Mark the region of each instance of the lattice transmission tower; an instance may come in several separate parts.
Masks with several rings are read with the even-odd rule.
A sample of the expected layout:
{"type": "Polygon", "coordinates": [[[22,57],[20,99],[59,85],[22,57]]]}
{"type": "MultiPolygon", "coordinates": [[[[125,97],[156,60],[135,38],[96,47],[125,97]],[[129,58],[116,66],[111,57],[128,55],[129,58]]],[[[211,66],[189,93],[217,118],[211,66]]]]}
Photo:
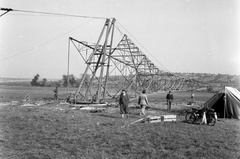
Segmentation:
{"type": "Polygon", "coordinates": [[[204,84],[195,80],[182,77],[176,75],[159,69],[134,43],[125,33],[117,45],[113,46],[115,23],[116,19],[112,19],[107,19],[104,25],[96,44],[90,44],[84,41],[80,41],[71,37],[69,39],[69,48],[72,43],[84,60],[85,64],[87,65],[82,77],[78,88],[75,93],[74,100],[80,103],[105,103],[117,98],[122,89],[127,90],[129,97],[136,97],[144,89],[146,89],[148,93],[151,93],[163,90],[188,90],[206,86],[204,84]],[[91,50],[91,54],[86,58],[83,56],[86,50],[91,50]]]}

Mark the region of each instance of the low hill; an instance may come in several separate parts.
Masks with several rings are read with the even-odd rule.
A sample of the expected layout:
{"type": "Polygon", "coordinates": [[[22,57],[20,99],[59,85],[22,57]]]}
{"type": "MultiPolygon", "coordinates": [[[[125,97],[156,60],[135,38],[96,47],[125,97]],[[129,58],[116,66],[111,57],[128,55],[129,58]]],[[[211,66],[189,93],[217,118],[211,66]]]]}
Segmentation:
{"type": "MultiPolygon", "coordinates": [[[[220,74],[201,73],[200,73],[172,73],[177,75],[188,78],[192,78],[203,83],[205,83],[209,85],[222,87],[223,86],[230,86],[240,88],[240,75],[236,75],[220,74]]],[[[0,77],[0,84],[3,85],[30,85],[30,83],[32,79],[28,78],[8,78],[0,77]]],[[[49,81],[58,81],[61,79],[46,79],[49,81]]]]}

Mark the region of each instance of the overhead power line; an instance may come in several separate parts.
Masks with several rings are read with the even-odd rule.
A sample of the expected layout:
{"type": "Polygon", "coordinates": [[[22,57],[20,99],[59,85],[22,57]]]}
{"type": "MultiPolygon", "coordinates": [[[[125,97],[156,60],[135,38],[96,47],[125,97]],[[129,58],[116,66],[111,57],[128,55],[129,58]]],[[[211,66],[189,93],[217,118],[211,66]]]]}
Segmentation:
{"type": "Polygon", "coordinates": [[[125,28],[124,29],[123,25],[120,24],[119,21],[116,22],[130,35],[134,38],[139,45],[141,45],[141,46],[145,51],[149,53],[149,55],[153,57],[166,71],[171,72],[165,68],[160,61],[149,52],[137,39],[125,28]]]}
{"type": "Polygon", "coordinates": [[[25,50],[21,52],[8,57],[3,59],[0,59],[0,62],[7,60],[20,55],[23,54],[27,53],[35,49],[36,48],[41,47],[54,41],[68,34],[69,33],[70,33],[76,30],[90,22],[92,19],[89,19],[88,21],[81,25],[63,34],[59,35],[59,36],[54,38],[50,40],[37,45],[29,49],[25,50]]]}
{"type": "Polygon", "coordinates": [[[4,13],[0,15],[0,17],[4,15],[10,11],[12,11],[12,9],[8,8],[0,8],[0,10],[6,11],[4,13]]]}
{"type": "Polygon", "coordinates": [[[68,14],[55,13],[47,12],[32,11],[24,10],[20,10],[8,8],[0,8],[0,10],[7,11],[1,15],[1,16],[5,14],[10,11],[22,12],[26,13],[39,14],[51,15],[60,16],[75,17],[85,18],[100,19],[108,19],[110,18],[103,17],[87,16],[76,15],[68,14]]]}
{"type": "MultiPolygon", "coordinates": [[[[20,10],[9,8],[0,8],[1,11],[5,11],[4,13],[0,15],[0,17],[6,14],[11,11],[27,13],[35,14],[48,15],[57,16],[74,17],[82,18],[99,19],[114,19],[112,18],[101,17],[89,16],[74,15],[70,14],[54,13],[48,12],[32,11],[24,10],[20,10]]],[[[174,76],[182,77],[178,75],[172,73],[163,66],[160,61],[151,54],[137,39],[129,32],[118,22],[119,25],[135,39],[142,47],[142,48],[150,54],[164,69],[171,74],[176,75],[174,76]]],[[[30,51],[34,49],[36,47],[29,49],[19,53],[7,58],[0,60],[1,61],[3,61],[8,59],[19,55],[30,51]]],[[[64,34],[54,39],[49,41],[45,43],[43,43],[37,46],[41,46],[46,44],[59,38],[66,34],[64,34]]],[[[122,33],[119,28],[120,27],[115,27],[120,31],[121,35],[122,33]]]]}
{"type": "MultiPolygon", "coordinates": [[[[168,73],[173,75],[177,77],[186,79],[186,77],[183,77],[171,72],[172,71],[170,71],[165,67],[164,66],[160,61],[147,50],[134,36],[122,25],[120,25],[122,24],[118,22],[120,21],[116,21],[127,33],[133,37],[133,40],[134,38],[136,42],[148,53],[149,53],[149,55],[153,58],[161,65],[164,70],[165,68],[166,73],[167,71],[168,73]]],[[[122,33],[118,27],[116,27],[119,31],[121,33],[122,35],[122,33]]],[[[160,69],[158,66],[157,67],[160,69]]]]}

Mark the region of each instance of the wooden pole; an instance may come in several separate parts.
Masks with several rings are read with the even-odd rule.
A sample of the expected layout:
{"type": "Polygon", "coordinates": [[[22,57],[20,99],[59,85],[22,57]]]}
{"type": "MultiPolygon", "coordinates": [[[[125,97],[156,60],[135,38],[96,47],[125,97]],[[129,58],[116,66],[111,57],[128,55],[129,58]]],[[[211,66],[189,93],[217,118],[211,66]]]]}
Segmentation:
{"type": "Polygon", "coordinates": [[[70,59],[70,39],[69,37],[68,46],[68,60],[67,73],[67,93],[69,93],[69,73],[70,59]]]}

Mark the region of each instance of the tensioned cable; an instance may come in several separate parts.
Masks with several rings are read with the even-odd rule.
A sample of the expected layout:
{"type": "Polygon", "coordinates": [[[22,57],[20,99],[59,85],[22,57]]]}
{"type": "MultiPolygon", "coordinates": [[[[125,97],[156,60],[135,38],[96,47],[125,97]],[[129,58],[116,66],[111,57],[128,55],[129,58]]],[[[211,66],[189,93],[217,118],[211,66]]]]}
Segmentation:
{"type": "MultiPolygon", "coordinates": [[[[88,16],[75,15],[69,14],[54,13],[48,12],[33,11],[22,10],[12,9],[9,11],[23,12],[27,13],[40,14],[50,15],[61,16],[76,17],[86,18],[101,19],[107,19],[109,18],[102,17],[88,16]]],[[[0,10],[6,10],[6,8],[0,8],[0,10]]]]}
{"type": "MultiPolygon", "coordinates": [[[[180,76],[176,74],[173,73],[164,67],[160,62],[161,61],[157,61],[159,60],[153,56],[139,41],[129,32],[123,27],[124,26],[120,24],[119,21],[116,22],[127,32],[140,44],[143,48],[144,49],[159,63],[167,72],[177,77],[186,79],[190,79],[193,77],[186,77],[180,76]]],[[[202,84],[202,82],[198,81],[194,81],[200,83],[202,84]]],[[[122,33],[119,28],[117,28],[120,32],[121,33],[122,33]]]]}
{"type": "Polygon", "coordinates": [[[115,26],[118,31],[119,31],[122,36],[124,35],[117,25],[117,24],[116,22],[115,26]]]}
{"type": "MultiPolygon", "coordinates": [[[[170,71],[163,66],[160,61],[151,54],[138,40],[128,31],[127,30],[127,29],[123,27],[124,26],[120,24],[119,21],[116,21],[125,31],[129,33],[129,35],[131,35],[143,48],[145,50],[160,64],[167,72],[175,76],[186,79],[186,77],[183,77],[175,74],[170,71]]],[[[118,27],[117,29],[122,33],[118,27]]]]}
{"type": "MultiPolygon", "coordinates": [[[[161,64],[163,68],[165,68],[165,69],[168,73],[172,74],[174,73],[172,73],[166,69],[154,56],[147,50],[146,50],[144,46],[141,45],[141,43],[136,40],[137,39],[133,37],[134,36],[130,34],[117,20],[117,24],[118,22],[132,37],[144,48],[155,60],[159,63],[160,63],[160,66],[161,64]]],[[[123,35],[122,31],[117,27],[115,26],[120,33],[121,34],[123,35]]],[[[180,77],[181,76],[175,75],[176,76],[180,77]]],[[[157,67],[160,69],[158,66],[157,67]]]]}
{"type": "Polygon", "coordinates": [[[27,50],[23,51],[19,53],[8,57],[0,60],[0,62],[3,61],[7,60],[11,58],[15,57],[28,52],[32,50],[33,50],[38,47],[43,46],[60,38],[63,36],[67,35],[67,34],[76,30],[85,25],[93,19],[91,19],[89,20],[83,24],[73,29],[72,30],[60,35],[61,36],[59,36],[55,38],[45,42],[33,47],[34,48],[31,48],[27,50]]]}
{"type": "MultiPolygon", "coordinates": [[[[27,13],[40,14],[51,15],[60,16],[77,17],[85,18],[100,19],[110,19],[108,18],[103,17],[87,16],[73,15],[69,14],[65,14],[55,13],[45,12],[33,11],[21,10],[5,8],[0,8],[0,10],[7,11],[0,16],[2,16],[10,11],[23,12],[27,13]]],[[[117,21],[117,23],[119,23],[124,30],[130,34],[128,35],[131,35],[143,48],[144,49],[159,63],[162,67],[170,73],[176,76],[180,77],[182,76],[176,75],[172,73],[167,69],[152,55],[138,40],[129,32],[117,21]]],[[[1,61],[11,58],[24,53],[34,49],[35,47],[33,48],[28,50],[12,56],[4,59],[0,60],[1,61]]],[[[41,44],[36,47],[41,46],[47,44],[48,42],[41,44]]],[[[55,39],[50,41],[49,42],[53,41],[59,38],[59,37],[55,39]]],[[[63,36],[66,34],[61,35],[63,36]]],[[[120,32],[119,28],[118,29],[120,32]]]]}
{"type": "Polygon", "coordinates": [[[13,10],[9,8],[0,8],[0,10],[5,11],[5,13],[1,14],[0,17],[1,17],[11,11],[13,10]]]}
{"type": "Polygon", "coordinates": [[[6,11],[6,12],[0,15],[0,17],[8,13],[10,11],[6,11]]]}
{"type": "Polygon", "coordinates": [[[62,18],[63,16],[52,15],[40,14],[34,14],[24,13],[20,13],[14,12],[16,13],[7,14],[10,16],[22,16],[37,17],[51,17],[58,18],[62,18]]]}
{"type": "Polygon", "coordinates": [[[169,72],[171,72],[165,68],[152,54],[138,41],[134,36],[123,27],[123,25],[122,25],[117,21],[118,24],[121,25],[121,26],[125,31],[129,33],[129,35],[131,35],[134,39],[135,40],[142,46],[144,50],[145,50],[158,62],[163,68],[169,72]]]}

